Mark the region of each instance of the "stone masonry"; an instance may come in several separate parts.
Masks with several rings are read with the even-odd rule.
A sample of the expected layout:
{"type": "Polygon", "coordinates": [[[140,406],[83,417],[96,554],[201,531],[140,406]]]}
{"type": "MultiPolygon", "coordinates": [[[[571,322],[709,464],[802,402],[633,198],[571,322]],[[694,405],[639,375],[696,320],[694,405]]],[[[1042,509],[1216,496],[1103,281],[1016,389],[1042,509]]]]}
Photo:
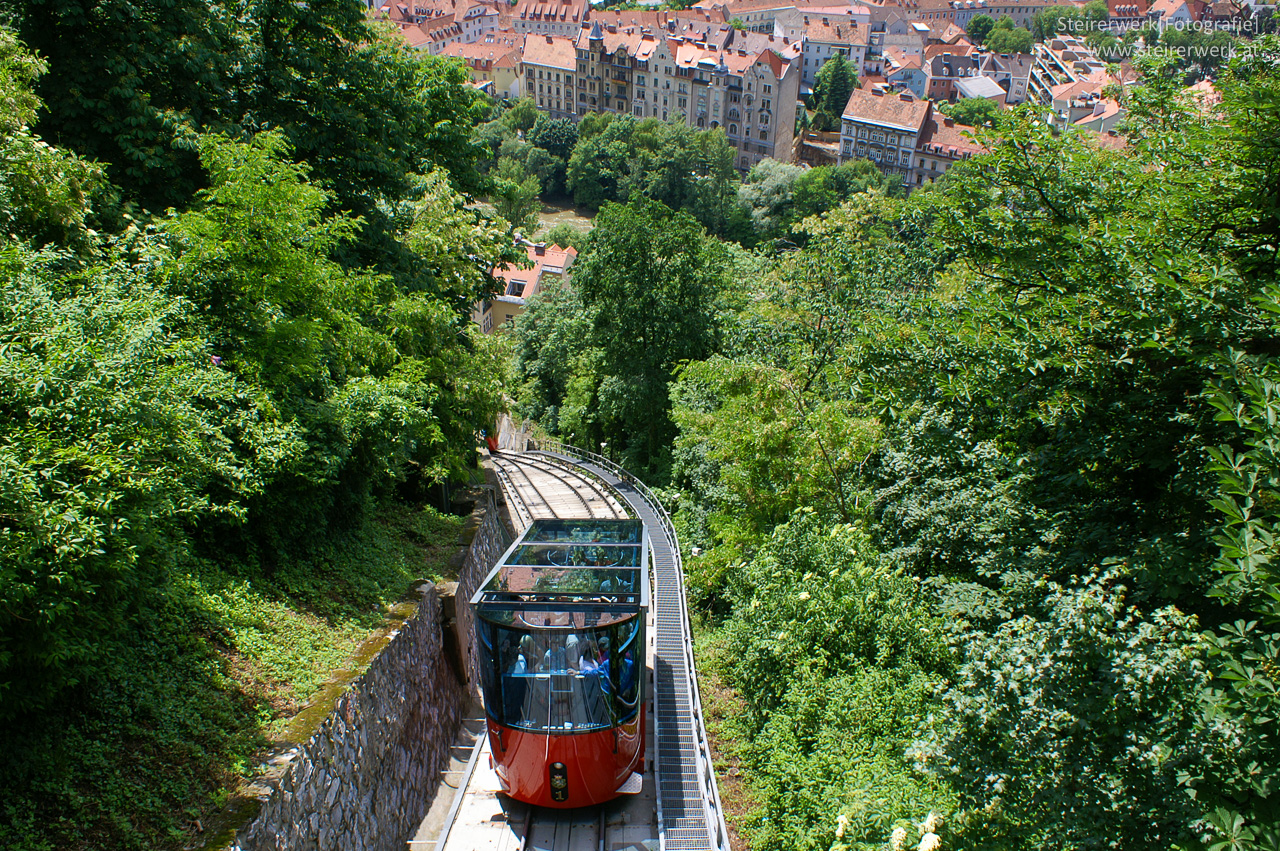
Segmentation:
{"type": "Polygon", "coordinates": [[[430,807],[468,700],[475,689],[475,650],[468,600],[511,541],[491,486],[474,512],[475,532],[460,570],[456,599],[457,637],[467,669],[460,678],[445,654],[441,600],[435,587],[426,586],[416,612],[402,626],[349,689],[337,699],[333,710],[307,742],[273,761],[286,764],[256,817],[238,832],[228,851],[401,851],[430,807]]]}
{"type": "Polygon", "coordinates": [[[427,587],[416,613],[336,703],[333,711],[307,743],[291,752],[291,763],[256,818],[238,834],[233,851],[261,851],[285,849],[300,851],[401,851],[430,804],[458,725],[463,704],[463,691],[442,652],[440,602],[434,588],[427,587]]]}

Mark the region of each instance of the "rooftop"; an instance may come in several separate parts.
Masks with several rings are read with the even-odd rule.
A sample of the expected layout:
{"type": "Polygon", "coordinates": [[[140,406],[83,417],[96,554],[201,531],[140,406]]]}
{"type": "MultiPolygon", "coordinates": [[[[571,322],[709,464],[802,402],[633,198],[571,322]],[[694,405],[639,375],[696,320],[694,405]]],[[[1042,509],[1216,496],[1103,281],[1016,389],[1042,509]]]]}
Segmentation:
{"type": "Polygon", "coordinates": [[[880,94],[876,90],[854,89],[843,112],[844,119],[873,123],[898,129],[919,132],[922,128],[931,112],[931,103],[927,100],[920,100],[907,93],[892,94],[880,94]]]}

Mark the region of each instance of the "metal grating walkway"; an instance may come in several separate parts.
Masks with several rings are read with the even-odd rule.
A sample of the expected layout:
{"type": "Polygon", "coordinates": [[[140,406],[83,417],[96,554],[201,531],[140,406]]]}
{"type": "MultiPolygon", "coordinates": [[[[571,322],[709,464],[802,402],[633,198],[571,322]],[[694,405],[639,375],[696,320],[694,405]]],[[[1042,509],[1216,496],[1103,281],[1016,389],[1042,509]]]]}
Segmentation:
{"type": "Polygon", "coordinates": [[[659,833],[663,851],[727,851],[729,846],[698,701],[678,544],[668,518],[650,494],[630,476],[602,458],[573,457],[581,451],[558,445],[543,454],[589,472],[614,488],[630,505],[649,530],[655,588],[652,601],[655,629],[655,684],[654,689],[659,833]]]}

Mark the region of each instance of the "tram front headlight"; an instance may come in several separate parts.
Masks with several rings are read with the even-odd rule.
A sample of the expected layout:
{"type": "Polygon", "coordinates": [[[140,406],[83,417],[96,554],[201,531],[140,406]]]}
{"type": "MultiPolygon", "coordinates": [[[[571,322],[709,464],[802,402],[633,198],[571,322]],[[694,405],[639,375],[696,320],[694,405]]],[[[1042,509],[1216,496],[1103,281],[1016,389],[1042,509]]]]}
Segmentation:
{"type": "Polygon", "coordinates": [[[549,782],[551,798],[556,802],[565,802],[568,798],[568,778],[566,765],[561,762],[554,762],[549,767],[549,782]]]}

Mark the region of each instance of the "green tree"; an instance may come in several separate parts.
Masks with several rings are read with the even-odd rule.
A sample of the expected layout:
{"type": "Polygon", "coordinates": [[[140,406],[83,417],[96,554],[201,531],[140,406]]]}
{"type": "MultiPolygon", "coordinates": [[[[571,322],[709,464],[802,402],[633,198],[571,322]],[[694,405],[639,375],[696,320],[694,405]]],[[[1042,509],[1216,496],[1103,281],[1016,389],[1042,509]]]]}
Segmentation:
{"type": "Polygon", "coordinates": [[[678,362],[707,357],[716,347],[716,321],[713,304],[721,285],[726,256],[723,247],[686,213],[672,211],[660,203],[641,199],[628,205],[606,205],[598,215],[588,248],[574,265],[573,282],[592,318],[592,343],[603,352],[599,390],[603,421],[601,434],[638,470],[646,470],[660,481],[666,477],[668,442],[673,432],[668,413],[670,408],[667,385],[678,362]]]}
{"type": "Polygon", "coordinates": [[[988,15],[982,13],[971,18],[965,29],[970,38],[977,44],[982,44],[995,25],[995,19],[988,15]]]}
{"type": "Polygon", "coordinates": [[[568,222],[562,221],[543,233],[539,235],[539,239],[548,243],[565,247],[572,247],[579,250],[585,249],[590,232],[578,228],[568,222]]]}
{"type": "Polygon", "coordinates": [[[695,130],[677,122],[663,122],[653,118],[637,120],[632,116],[603,114],[598,117],[588,116],[581,123],[579,140],[569,161],[566,182],[577,204],[596,208],[609,201],[625,201],[646,197],[690,213],[715,233],[726,233],[733,224],[737,207],[735,196],[737,179],[733,166],[734,153],[721,129],[695,130]]]}
{"type": "Polygon", "coordinates": [[[1045,41],[1060,33],[1083,39],[1092,33],[1099,32],[1109,16],[1108,8],[1104,0],[1092,0],[1082,8],[1071,5],[1050,6],[1035,13],[1032,19],[1031,30],[1036,41],[1045,41]]]}
{"type": "MultiPolygon", "coordinates": [[[[950,635],[961,664],[952,687],[943,695],[945,719],[923,750],[935,770],[952,781],[978,832],[1020,847],[1082,848],[1106,836],[1111,842],[1180,845],[1193,841],[1198,804],[1179,777],[1203,764],[1206,753],[1223,753],[1232,734],[1226,728],[1204,734],[1198,697],[1209,682],[1206,646],[1195,621],[1171,606],[1146,613],[1124,602],[1126,589],[1100,580],[1076,589],[1025,580],[996,605],[1014,609],[1014,615],[992,628],[971,628],[969,602],[955,604],[950,635]]],[[[992,609],[989,600],[978,607],[979,617],[992,609]]]]}
{"type": "Polygon", "coordinates": [[[538,214],[541,208],[540,194],[541,185],[537,175],[527,173],[524,166],[515,159],[504,157],[499,160],[493,178],[493,188],[490,198],[498,215],[510,223],[515,228],[525,233],[531,233],[538,228],[538,214]]]}
{"type": "Polygon", "coordinates": [[[816,76],[813,95],[816,112],[813,121],[813,128],[820,130],[831,130],[839,127],[842,114],[852,92],[858,85],[856,70],[841,53],[835,53],[825,61],[816,76]]]}
{"type": "Polygon", "coordinates": [[[578,125],[569,118],[555,119],[548,118],[546,113],[540,112],[527,137],[529,142],[545,150],[553,156],[567,162],[578,139],[578,125]]]}
{"type": "Polygon", "coordinates": [[[51,69],[35,88],[45,107],[33,128],[52,143],[107,165],[112,182],[130,187],[132,196],[157,209],[187,200],[201,180],[197,154],[183,141],[186,131],[203,123],[235,118],[233,92],[237,63],[245,57],[226,9],[220,5],[190,0],[154,5],[122,0],[31,3],[6,0],[0,6],[20,37],[51,69]]]}
{"type": "Polygon", "coordinates": [[[1031,32],[1023,27],[1014,28],[1012,20],[1006,16],[996,23],[988,35],[984,45],[991,51],[1003,54],[1030,53],[1033,40],[1031,32]]]}
{"type": "Polygon", "coordinates": [[[0,102],[4,108],[0,120],[0,160],[5,166],[0,172],[0,231],[30,241],[39,246],[51,243],[86,248],[89,196],[105,183],[100,169],[56,147],[45,144],[30,129],[42,104],[33,91],[33,85],[48,67],[28,51],[9,30],[0,27],[0,102]]]}
{"type": "Polygon", "coordinates": [[[756,236],[760,239],[774,238],[782,233],[783,228],[791,222],[796,180],[805,172],[798,166],[768,158],[754,165],[738,187],[738,199],[748,207],[756,236]]]}
{"type": "Polygon", "coordinates": [[[993,100],[985,98],[962,98],[954,103],[940,104],[938,109],[958,124],[970,127],[995,127],[998,121],[1001,111],[999,105],[993,100]]]}
{"type": "Polygon", "coordinates": [[[501,116],[502,121],[511,131],[521,133],[532,130],[536,125],[539,118],[543,115],[538,109],[532,97],[525,97],[518,100],[507,109],[501,116]]]}

